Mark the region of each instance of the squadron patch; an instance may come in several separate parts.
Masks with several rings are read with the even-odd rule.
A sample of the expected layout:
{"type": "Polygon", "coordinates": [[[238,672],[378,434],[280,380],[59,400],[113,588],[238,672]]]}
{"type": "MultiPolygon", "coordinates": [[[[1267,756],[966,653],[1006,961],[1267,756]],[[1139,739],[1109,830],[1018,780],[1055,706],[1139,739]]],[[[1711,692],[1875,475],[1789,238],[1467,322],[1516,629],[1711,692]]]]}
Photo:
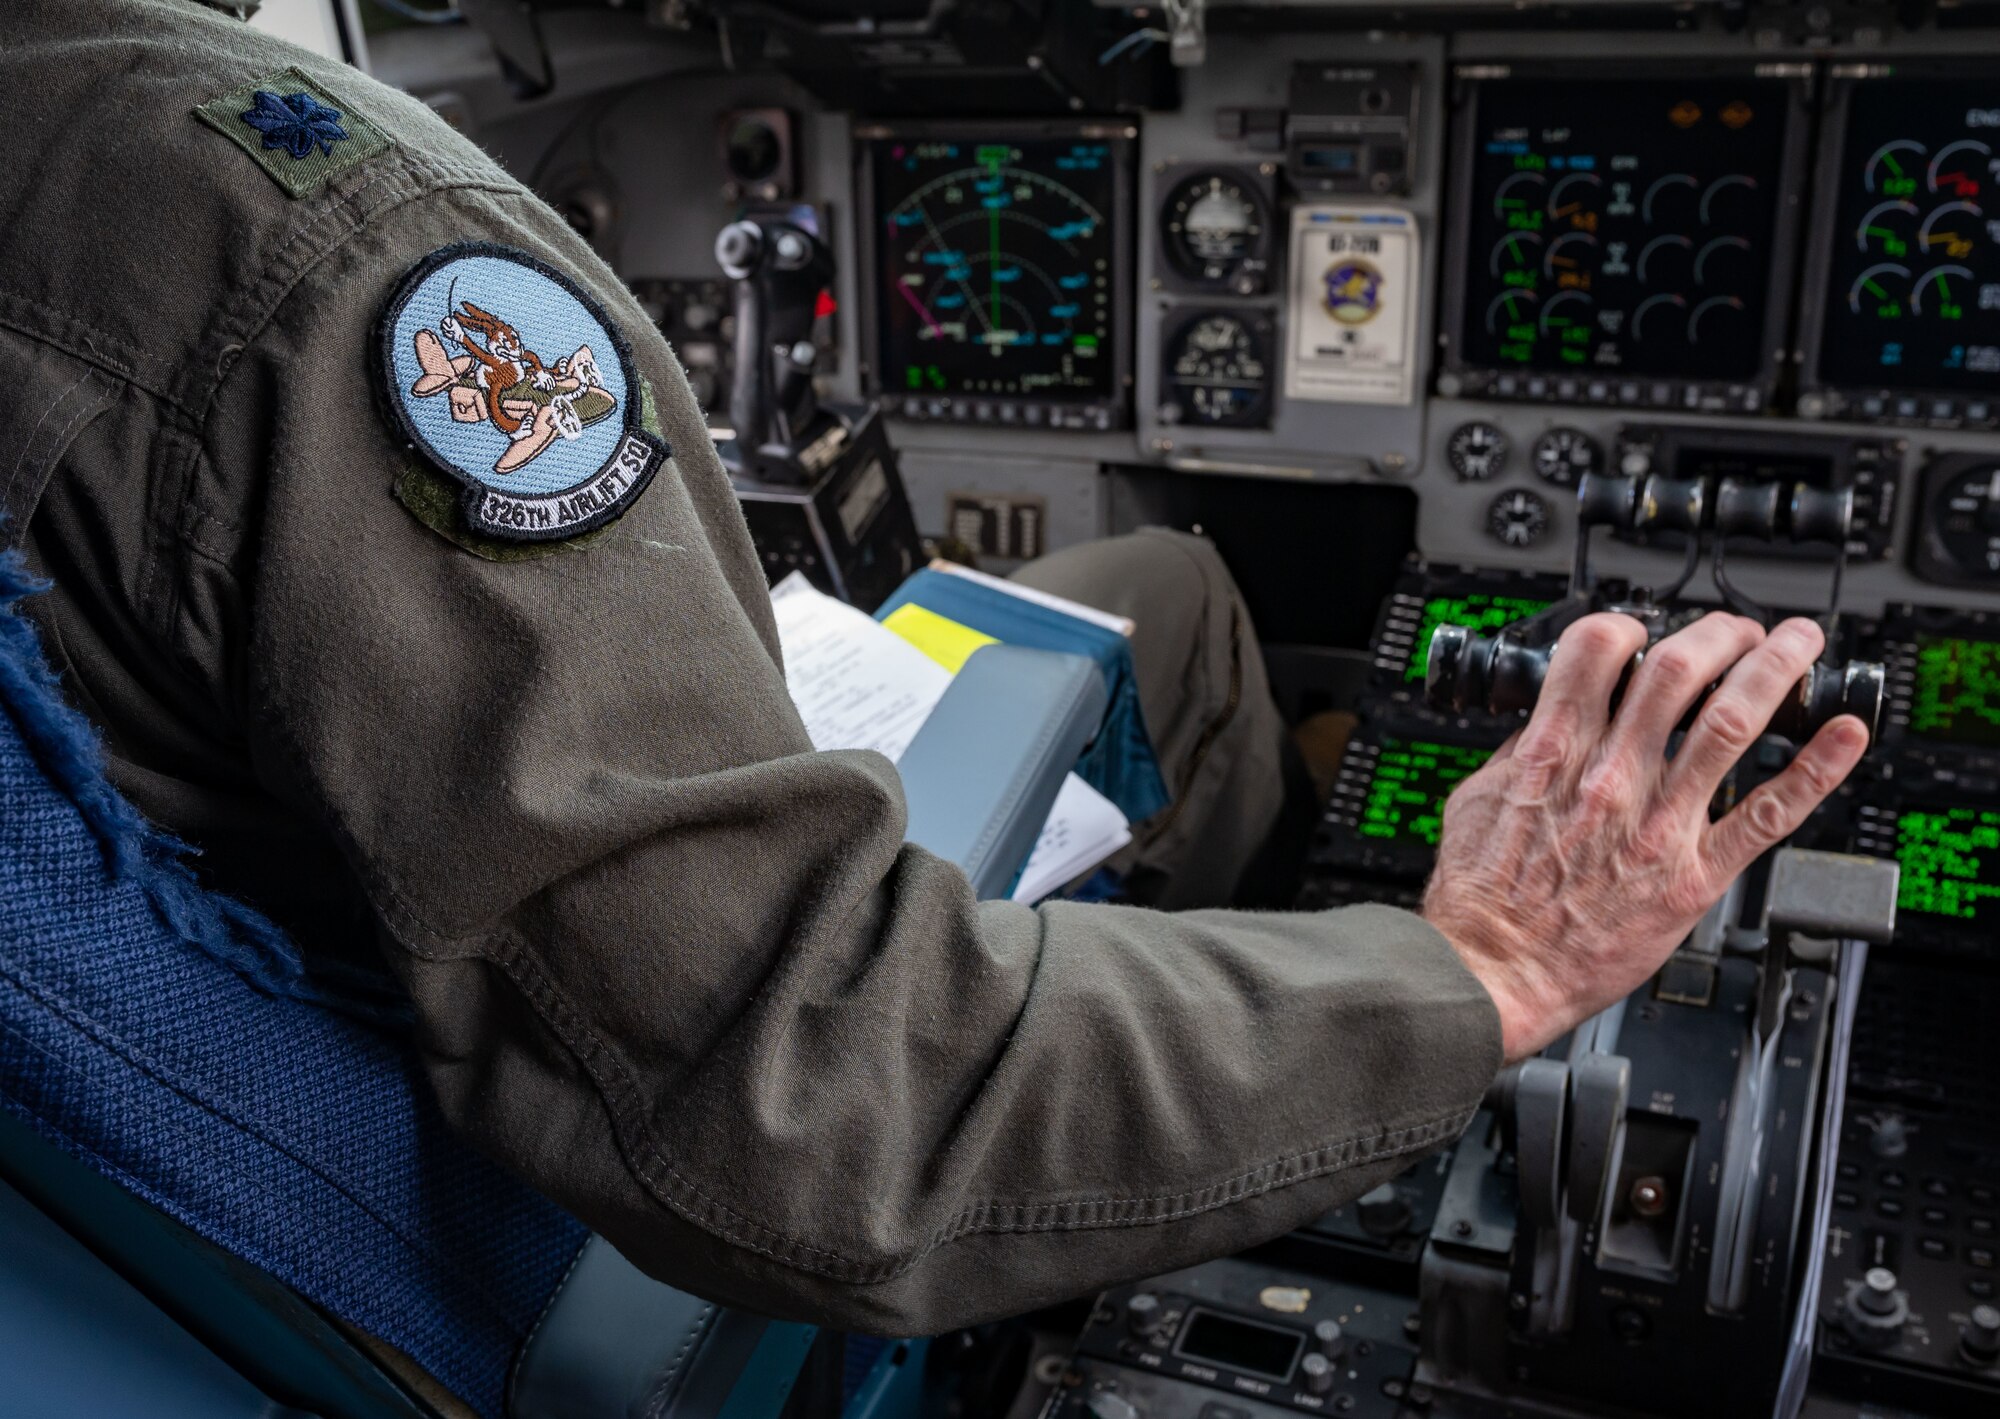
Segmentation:
{"type": "Polygon", "coordinates": [[[396,422],[423,458],[463,488],[459,506],[465,530],[477,537],[510,542],[544,542],[575,537],[616,517],[643,491],[670,451],[643,423],[641,388],[626,344],[597,304],[568,277],[520,250],[470,242],[436,250],[403,278],[380,322],[377,373],[396,422]]]}

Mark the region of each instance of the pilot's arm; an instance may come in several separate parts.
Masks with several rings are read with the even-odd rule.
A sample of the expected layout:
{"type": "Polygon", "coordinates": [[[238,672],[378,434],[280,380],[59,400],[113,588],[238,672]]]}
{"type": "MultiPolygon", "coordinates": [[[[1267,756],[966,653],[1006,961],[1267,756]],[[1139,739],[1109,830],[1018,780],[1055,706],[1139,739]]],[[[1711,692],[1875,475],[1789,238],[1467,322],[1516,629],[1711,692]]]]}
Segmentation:
{"type": "MultiPolygon", "coordinates": [[[[314,823],[415,1002],[424,1064],[454,1124],[660,1276],[718,1300],[880,1332],[930,1332],[1220,1254],[1271,1237],[1374,1185],[1463,1128],[1504,1055],[1525,1053],[1646,977],[1741,863],[1785,829],[1860,753],[1852,727],[1831,726],[1790,773],[1711,831],[1705,803],[1729,759],[1818,646],[1718,616],[1654,653],[1615,723],[1605,705],[1636,629],[1595,617],[1569,632],[1531,729],[1452,799],[1429,924],[1393,909],[1259,915],[976,903],[958,870],[906,844],[896,769],[871,753],[813,753],[785,690],[765,580],[677,362],[615,278],[554,215],[410,102],[351,78],[396,146],[294,203],[214,136],[163,128],[144,161],[248,212],[224,245],[137,256],[168,234],[103,222],[104,260],[44,248],[43,287],[82,310],[103,281],[151,271],[162,331],[202,330],[175,362],[132,371],[126,398],[81,437],[28,528],[30,551],[59,584],[42,609],[79,693],[126,749],[155,722],[209,723],[229,762],[201,770],[235,790],[192,801],[127,774],[166,826],[209,842],[242,803],[285,833],[314,823]],[[467,241],[580,291],[630,349],[629,383],[533,280],[469,301],[470,277],[404,330],[396,300],[467,241]],[[533,500],[565,485],[602,419],[646,442],[646,389],[670,459],[635,456],[587,502],[533,500]],[[440,452],[514,490],[470,536],[468,506],[437,496],[440,452]],[[1740,658],[1688,751],[1663,772],[1665,733],[1698,691],[1740,658]],[[494,373],[566,360],[560,391],[494,373]],[[520,541],[534,505],[577,535],[520,541]],[[593,364],[606,388],[566,387],[593,364]]],[[[171,768],[217,754],[193,729],[152,756],[171,768]]],[[[297,918],[304,935],[337,939],[342,922],[297,918]]]]}
{"type": "Polygon", "coordinates": [[[1117,908],[976,902],[959,870],[906,843],[897,770],[873,753],[814,753],[784,686],[768,595],[738,507],[675,359],[616,281],[546,208],[524,195],[456,188],[387,210],[319,261],[237,359],[210,421],[209,459],[258,533],[242,667],[251,756],[267,785],[339,838],[420,1012],[424,1058],[447,1114],[479,1142],[663,1278],[758,1310],[892,1332],[924,1332],[1022,1309],[1258,1242],[1353,1196],[1459,1134],[1500,1062],[1500,1022],[1488,994],[1441,936],[1413,915],[1372,907],[1321,915],[1158,914],[1117,908]],[[609,527],[570,545],[488,542],[489,561],[427,527],[392,491],[416,459],[371,357],[399,282],[435,251],[473,239],[531,254],[584,287],[628,341],[672,455],[609,527]]]}

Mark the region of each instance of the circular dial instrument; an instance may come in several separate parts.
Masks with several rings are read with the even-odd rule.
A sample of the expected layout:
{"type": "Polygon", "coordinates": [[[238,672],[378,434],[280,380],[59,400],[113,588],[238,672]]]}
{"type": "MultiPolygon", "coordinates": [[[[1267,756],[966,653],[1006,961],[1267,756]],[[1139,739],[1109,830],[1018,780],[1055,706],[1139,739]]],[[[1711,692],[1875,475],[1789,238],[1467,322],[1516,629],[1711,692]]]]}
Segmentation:
{"type": "Polygon", "coordinates": [[[1510,548],[1527,548],[1541,541],[1550,529],[1551,511],[1547,502],[1537,493],[1524,489],[1516,489],[1502,493],[1490,503],[1485,517],[1488,534],[1510,548]]]}
{"type": "Polygon", "coordinates": [[[1224,171],[1203,171],[1179,181],[1169,193],[1159,220],[1169,264],[1185,279],[1203,285],[1233,289],[1250,294],[1261,288],[1268,249],[1269,218],[1265,198],[1246,177],[1224,171]]]}
{"type": "Polygon", "coordinates": [[[1959,577],[1984,581],[2000,580],[2000,461],[1987,461],[1974,464],[1936,482],[1930,490],[1929,513],[1931,547],[1925,551],[1941,557],[1959,577]]]}
{"type": "Polygon", "coordinates": [[[1582,475],[1599,471],[1602,465],[1601,447],[1585,433],[1572,427],[1558,426],[1546,431],[1535,440],[1530,452],[1531,465],[1538,476],[1552,484],[1564,487],[1575,487],[1582,475]]]}
{"type": "Polygon", "coordinates": [[[1461,481],[1484,481],[1496,477],[1504,467],[1509,449],[1505,433],[1493,424],[1481,420],[1459,426],[1450,436],[1445,451],[1447,464],[1461,481]]]}
{"type": "Polygon", "coordinates": [[[1217,427],[1261,427],[1268,419],[1270,392],[1270,363],[1265,329],[1254,318],[1221,311],[1199,314],[1185,323],[1168,342],[1163,367],[1161,422],[1217,427]]]}

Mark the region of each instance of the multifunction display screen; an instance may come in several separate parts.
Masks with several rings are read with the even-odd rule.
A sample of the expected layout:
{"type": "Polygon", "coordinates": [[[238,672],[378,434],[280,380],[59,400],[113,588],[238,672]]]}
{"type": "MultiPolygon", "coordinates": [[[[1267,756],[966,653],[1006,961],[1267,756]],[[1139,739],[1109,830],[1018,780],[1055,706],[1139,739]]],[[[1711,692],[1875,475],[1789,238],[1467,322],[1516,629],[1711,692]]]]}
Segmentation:
{"type": "Polygon", "coordinates": [[[2000,144],[2000,79],[1899,78],[1854,81],[1849,95],[1846,130],[1835,180],[1838,196],[1833,227],[1820,236],[1832,245],[1817,368],[1820,381],[1833,387],[1993,392],[2000,377],[2000,144]]]}
{"type": "Polygon", "coordinates": [[[1479,769],[1492,756],[1493,749],[1383,736],[1371,779],[1361,803],[1354,831],[1362,838],[1435,847],[1440,839],[1444,801],[1457,785],[1479,769]]]}
{"type": "Polygon", "coordinates": [[[1280,1382],[1288,1378],[1305,1339],[1297,1332],[1227,1317],[1207,1310],[1195,1310],[1177,1346],[1178,1353],[1190,1359],[1206,1361],[1265,1376],[1280,1382]]]}
{"type": "Polygon", "coordinates": [[[1127,142],[1108,138],[871,139],[864,146],[873,186],[876,258],[879,382],[883,393],[1072,401],[1107,401],[1117,395],[1115,256],[1125,235],[1113,229],[1127,142]]]}
{"type": "Polygon", "coordinates": [[[1913,808],[1897,816],[1895,857],[1901,869],[1898,902],[1899,911],[2000,928],[2000,810],[1969,807],[1913,808]]]}
{"type": "Polygon", "coordinates": [[[1764,371],[1772,266],[1792,86],[1777,78],[1516,78],[1478,81],[1473,95],[1466,284],[1459,359],[1464,366],[1581,376],[1749,381],[1764,371]]]}
{"type": "Polygon", "coordinates": [[[1430,641],[1439,625],[1459,626],[1487,635],[1541,612],[1551,604],[1545,600],[1473,592],[1462,595],[1429,597],[1424,603],[1411,655],[1403,676],[1405,683],[1422,684],[1426,678],[1430,641]]]}
{"type": "Polygon", "coordinates": [[[1917,638],[1909,726],[1913,736],[1936,743],[2000,749],[2000,642],[1921,634],[1917,638]]]}

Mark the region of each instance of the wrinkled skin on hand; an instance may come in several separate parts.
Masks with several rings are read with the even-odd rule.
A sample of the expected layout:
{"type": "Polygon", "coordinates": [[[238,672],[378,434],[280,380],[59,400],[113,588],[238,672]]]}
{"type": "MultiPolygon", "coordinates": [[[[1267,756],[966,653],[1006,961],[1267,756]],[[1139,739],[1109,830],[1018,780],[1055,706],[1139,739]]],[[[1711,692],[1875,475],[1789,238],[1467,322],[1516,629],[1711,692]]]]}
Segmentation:
{"type": "Polygon", "coordinates": [[[1639,622],[1616,614],[1588,615],[1562,633],[1530,722],[1448,798],[1436,870],[1426,892],[1422,914],[1448,938],[1496,1000],[1509,1061],[1528,1056],[1642,985],[1754,858],[1792,833],[1861,760],[1868,734],[1858,719],[1843,715],[1825,726],[1782,772],[1712,823],[1709,807],[1721,783],[1823,648],[1823,633],[1811,620],[1788,620],[1766,635],[1757,622],[1714,612],[1651,649],[1613,717],[1609,704],[1620,675],[1646,638],[1639,622]],[[1665,755],[1674,726],[1715,680],[1721,679],[1670,762],[1665,755]]]}

